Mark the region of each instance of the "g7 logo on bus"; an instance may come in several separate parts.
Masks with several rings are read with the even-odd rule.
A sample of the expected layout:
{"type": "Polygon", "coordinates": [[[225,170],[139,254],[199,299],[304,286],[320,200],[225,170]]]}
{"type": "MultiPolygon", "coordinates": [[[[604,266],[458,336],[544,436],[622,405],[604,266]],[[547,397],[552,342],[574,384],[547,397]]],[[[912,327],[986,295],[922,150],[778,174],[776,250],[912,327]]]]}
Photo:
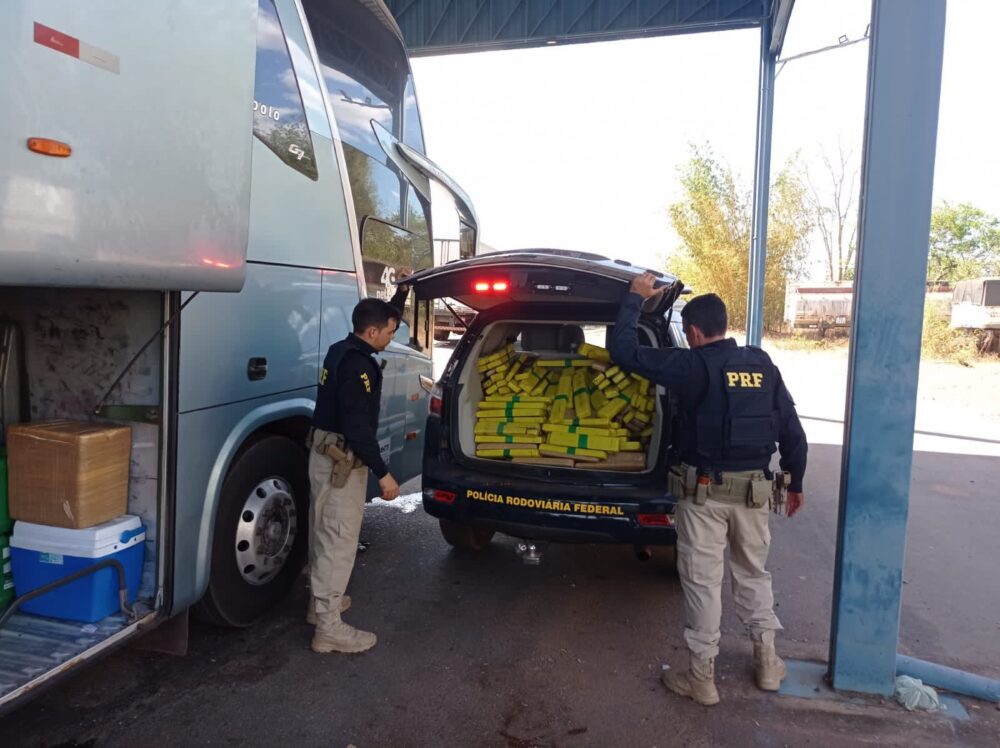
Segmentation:
{"type": "Polygon", "coordinates": [[[298,160],[302,160],[306,152],[300,146],[296,144],[289,145],[289,152],[296,156],[298,160]]]}

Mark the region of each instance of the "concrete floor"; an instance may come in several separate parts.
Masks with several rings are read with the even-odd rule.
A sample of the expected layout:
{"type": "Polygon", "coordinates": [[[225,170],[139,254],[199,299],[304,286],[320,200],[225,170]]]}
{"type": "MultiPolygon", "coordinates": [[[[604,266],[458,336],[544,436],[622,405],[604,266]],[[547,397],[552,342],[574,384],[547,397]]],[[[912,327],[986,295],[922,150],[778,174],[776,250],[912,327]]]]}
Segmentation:
{"type": "MultiPolygon", "coordinates": [[[[665,558],[639,564],[628,547],[551,546],[539,568],[522,565],[510,539],[498,538],[490,552],[476,558],[452,551],[439,536],[436,524],[411,500],[369,506],[363,536],[373,544],[360,558],[350,590],[355,602],[347,620],[378,632],[380,645],[362,656],[314,655],[307,649],[311,631],[301,621],[306,599],[304,581],[277,611],[249,631],[226,631],[193,624],[190,655],[178,658],[123,649],[0,721],[2,746],[249,745],[472,745],[495,746],[648,745],[1000,745],[1000,710],[966,699],[969,721],[909,712],[880,699],[827,701],[764,695],[749,684],[749,647],[725,594],[724,639],[718,666],[723,704],[709,710],[668,694],[659,683],[662,662],[681,662],[682,594],[665,558]]],[[[978,440],[919,441],[915,452],[900,645],[902,652],[1000,678],[1000,596],[995,567],[1000,521],[996,444],[980,435],[978,440]]],[[[789,358],[781,364],[800,405],[811,441],[806,510],[793,520],[774,518],[771,564],[779,614],[786,628],[779,645],[784,656],[819,661],[827,658],[840,459],[838,408],[821,395],[843,386],[836,370],[789,358]]],[[[956,430],[918,421],[919,428],[956,434],[956,430]]]]}
{"type": "MultiPolygon", "coordinates": [[[[183,659],[124,649],[0,721],[3,746],[248,745],[481,745],[485,746],[644,745],[997,745],[1000,740],[1000,710],[967,700],[971,721],[911,713],[882,700],[831,702],[764,695],[749,685],[749,647],[727,603],[719,671],[723,704],[710,710],[667,694],[658,681],[662,662],[680,662],[682,592],[664,557],[640,564],[626,547],[550,546],[540,567],[522,565],[510,539],[500,538],[489,552],[477,559],[448,549],[433,522],[413,501],[368,507],[364,535],[373,545],[360,557],[351,589],[355,602],[347,620],[378,632],[381,643],[367,654],[314,656],[308,649],[310,629],[301,622],[307,596],[303,583],[275,613],[253,629],[232,632],[193,624],[190,654],[183,659]]],[[[924,498],[914,495],[902,650],[997,677],[997,600],[993,573],[970,548],[994,548],[998,521],[978,496],[924,498]],[[961,563],[964,584],[948,584],[940,565],[961,563]]],[[[826,657],[835,519],[834,497],[821,490],[840,465],[836,448],[819,446],[813,452],[814,498],[801,518],[773,520],[775,587],[786,632],[780,646],[787,657],[820,660],[826,657]]],[[[964,464],[963,471],[983,486],[989,463],[964,464]]],[[[917,474],[935,470],[935,456],[918,456],[917,474]]]]}

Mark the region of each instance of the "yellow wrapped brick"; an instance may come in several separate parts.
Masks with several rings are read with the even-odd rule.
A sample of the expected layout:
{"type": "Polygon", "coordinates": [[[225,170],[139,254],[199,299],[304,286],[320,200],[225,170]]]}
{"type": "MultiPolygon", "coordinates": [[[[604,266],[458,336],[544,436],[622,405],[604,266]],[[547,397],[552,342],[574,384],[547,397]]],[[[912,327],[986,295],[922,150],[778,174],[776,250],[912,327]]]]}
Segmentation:
{"type": "Polygon", "coordinates": [[[652,436],[653,432],[653,427],[649,425],[649,427],[640,432],[640,437],[644,438],[648,438],[652,436]]]}
{"type": "Polygon", "coordinates": [[[590,395],[590,399],[592,411],[595,412],[605,405],[607,402],[607,398],[603,392],[600,389],[594,388],[590,395]]]}
{"type": "Polygon", "coordinates": [[[477,413],[477,418],[482,419],[502,419],[520,416],[525,417],[544,417],[548,414],[545,408],[528,408],[522,407],[518,409],[512,408],[507,408],[500,410],[482,410],[477,413]]]}
{"type": "Polygon", "coordinates": [[[591,436],[610,437],[619,437],[618,429],[603,428],[582,426],[576,426],[565,424],[543,423],[541,427],[542,432],[550,434],[554,433],[573,434],[578,434],[591,436]]]}
{"type": "Polygon", "coordinates": [[[597,411],[597,415],[603,418],[613,418],[619,414],[628,404],[628,397],[624,395],[619,395],[613,399],[609,400],[607,404],[597,411]]]}
{"type": "Polygon", "coordinates": [[[575,416],[578,418],[590,418],[592,411],[586,377],[586,373],[582,370],[578,369],[574,371],[573,380],[573,389],[572,398],[574,405],[575,416]]]}
{"type": "Polygon", "coordinates": [[[571,456],[578,461],[589,462],[594,462],[607,459],[607,453],[599,450],[587,449],[554,445],[543,444],[538,447],[538,451],[541,455],[559,457],[571,456]]]}
{"type": "Polygon", "coordinates": [[[553,445],[586,449],[599,450],[605,452],[618,452],[620,439],[616,437],[563,432],[548,432],[547,443],[553,445]]]}
{"type": "Polygon", "coordinates": [[[551,403],[551,398],[540,396],[519,395],[509,396],[503,396],[495,395],[486,397],[484,402],[491,403],[496,402],[500,402],[505,405],[508,403],[532,403],[547,404],[551,403]]]}
{"type": "Polygon", "coordinates": [[[477,426],[491,425],[494,426],[506,423],[510,423],[538,427],[544,422],[545,416],[514,416],[508,417],[504,416],[500,417],[478,418],[476,422],[477,426]]]}
{"type": "Polygon", "coordinates": [[[477,449],[476,453],[476,457],[497,458],[528,457],[536,457],[540,456],[539,449],[531,448],[506,448],[502,449],[477,449]]]}
{"type": "Polygon", "coordinates": [[[604,362],[610,362],[611,358],[608,350],[604,348],[587,343],[581,343],[576,350],[578,354],[595,361],[604,362]]]}
{"type": "Polygon", "coordinates": [[[565,426],[583,426],[600,428],[605,429],[609,429],[613,428],[611,421],[608,419],[596,417],[592,417],[584,419],[565,419],[558,425],[565,426]]]}
{"type": "Polygon", "coordinates": [[[478,434],[474,437],[477,448],[493,448],[489,446],[478,446],[481,445],[494,445],[521,444],[534,446],[544,442],[541,435],[532,436],[524,435],[515,435],[501,436],[485,434],[478,434]]]}
{"type": "Polygon", "coordinates": [[[638,452],[642,450],[642,446],[640,442],[621,439],[619,442],[619,451],[626,452],[638,452]]]}
{"type": "Polygon", "coordinates": [[[497,423],[493,423],[493,419],[486,420],[485,419],[476,421],[475,430],[475,434],[518,435],[534,435],[540,433],[540,429],[537,425],[504,421],[497,423]]]}
{"type": "Polygon", "coordinates": [[[550,414],[552,422],[559,422],[565,418],[572,392],[572,374],[569,372],[564,372],[560,378],[557,387],[557,392],[555,396],[550,414]]]}
{"type": "Polygon", "coordinates": [[[548,392],[550,384],[546,378],[540,378],[535,386],[530,391],[531,396],[545,396],[551,398],[548,392]]]}
{"type": "Polygon", "coordinates": [[[535,365],[542,368],[590,368],[591,362],[587,359],[539,359],[535,365]]]}

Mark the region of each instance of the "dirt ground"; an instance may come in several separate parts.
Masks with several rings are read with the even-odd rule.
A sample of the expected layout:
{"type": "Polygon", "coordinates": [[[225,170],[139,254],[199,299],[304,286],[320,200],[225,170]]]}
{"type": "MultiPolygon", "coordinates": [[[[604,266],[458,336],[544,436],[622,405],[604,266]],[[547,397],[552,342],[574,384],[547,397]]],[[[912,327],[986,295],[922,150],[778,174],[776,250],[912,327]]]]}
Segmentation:
{"type": "MultiPolygon", "coordinates": [[[[915,450],[931,449],[966,454],[1000,455],[1000,360],[985,360],[969,366],[924,359],[920,367],[915,432],[915,450]],[[940,435],[951,435],[962,439],[944,439],[940,435]]],[[[766,340],[764,345],[779,368],[803,418],[842,422],[845,408],[848,361],[847,347],[825,350],[791,350],[782,348],[779,343],[766,340]]],[[[835,429],[824,429],[824,439],[842,429],[842,423],[835,429]]]]}

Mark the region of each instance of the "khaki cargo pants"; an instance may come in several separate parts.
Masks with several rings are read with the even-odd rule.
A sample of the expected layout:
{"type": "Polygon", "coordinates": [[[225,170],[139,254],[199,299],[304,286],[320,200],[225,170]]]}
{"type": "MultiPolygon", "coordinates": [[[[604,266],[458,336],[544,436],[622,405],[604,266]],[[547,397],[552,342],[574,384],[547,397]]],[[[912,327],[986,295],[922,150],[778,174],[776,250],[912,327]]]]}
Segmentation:
{"type": "MultiPolygon", "coordinates": [[[[344,486],[336,489],[331,483],[333,460],[326,455],[318,453],[315,447],[310,449],[309,470],[311,497],[309,552],[311,594],[315,600],[317,614],[339,611],[341,598],[345,592],[354,566],[363,516],[368,478],[368,468],[363,466],[352,469],[344,486]]],[[[332,437],[327,431],[315,430],[312,444],[319,446],[332,437]]]]}
{"type": "Polygon", "coordinates": [[[746,505],[745,479],[764,476],[758,472],[736,472],[723,475],[742,478],[740,491],[732,491],[730,481],[711,486],[711,497],[702,505],[696,505],[690,497],[679,500],[676,511],[677,538],[677,563],[685,600],[686,617],[685,640],[690,651],[697,656],[710,659],[718,656],[722,608],[721,601],[725,548],[729,547],[733,597],[738,616],[751,633],[783,628],[773,610],[774,605],[771,576],[765,569],[770,543],[768,505],[753,509],[746,505]]]}

